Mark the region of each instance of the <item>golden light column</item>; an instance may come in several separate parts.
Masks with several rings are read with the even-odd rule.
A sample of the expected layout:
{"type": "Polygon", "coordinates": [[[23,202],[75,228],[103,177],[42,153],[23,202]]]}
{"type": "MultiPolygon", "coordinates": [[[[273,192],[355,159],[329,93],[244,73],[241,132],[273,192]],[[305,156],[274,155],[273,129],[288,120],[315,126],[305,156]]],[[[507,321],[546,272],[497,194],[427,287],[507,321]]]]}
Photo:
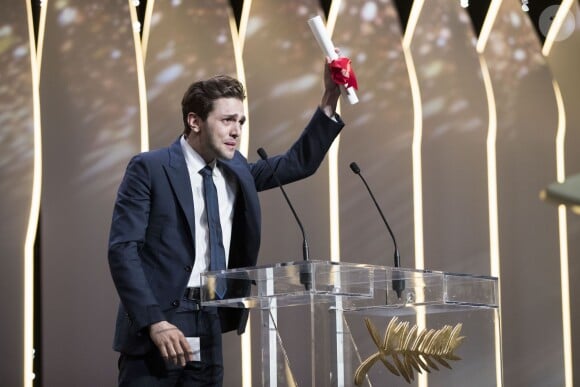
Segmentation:
{"type": "MultiPolygon", "coordinates": [[[[135,50],[136,68],[137,73],[138,89],[140,112],[140,124],[141,152],[149,150],[148,108],[147,103],[147,91],[144,66],[145,56],[147,41],[143,42],[141,41],[140,32],[142,28],[144,32],[143,35],[147,37],[149,36],[149,23],[146,23],[142,26],[139,21],[137,15],[135,2],[132,0],[128,0],[129,7],[132,26],[133,38],[135,50]]],[[[147,9],[152,9],[154,1],[147,4],[147,9]]]]}
{"type": "MultiPolygon", "coordinates": [[[[560,251],[560,270],[562,302],[563,347],[565,382],[566,387],[571,387],[573,383],[572,339],[569,274],[568,240],[566,207],[559,204],[558,209],[559,239],[560,251]]],[[[553,85],[558,111],[558,128],[556,138],[556,148],[557,180],[560,184],[565,181],[565,150],[564,143],[566,131],[566,123],[564,103],[558,83],[554,80],[553,85]]],[[[563,0],[557,11],[547,35],[542,50],[542,54],[547,57],[549,55],[554,43],[573,4],[573,0],[563,0]]]]}
{"type": "MultiPolygon", "coordinates": [[[[424,269],[423,207],[422,168],[422,159],[421,152],[423,129],[423,117],[421,96],[417,74],[411,50],[411,45],[414,33],[424,4],[424,0],[415,0],[412,6],[407,24],[406,29],[403,35],[402,44],[403,51],[408,70],[413,104],[414,128],[413,132],[412,149],[413,187],[414,227],[415,257],[415,268],[420,269],[424,269]]],[[[426,315],[424,309],[418,309],[416,316],[418,329],[426,329],[426,315]]],[[[418,377],[418,387],[426,387],[428,384],[427,375],[421,373],[418,377]]]]}
{"type": "MultiPolygon", "coordinates": [[[[564,363],[565,387],[573,387],[572,337],[570,296],[569,273],[568,240],[566,205],[558,205],[558,212],[559,243],[560,249],[560,268],[562,304],[563,351],[564,363]]],[[[553,79],[553,85],[558,111],[558,126],[556,138],[556,155],[557,181],[561,183],[565,181],[565,152],[566,118],[564,104],[561,92],[557,82],[553,79]]]]}
{"type": "Polygon", "coordinates": [[[488,198],[490,253],[490,274],[498,278],[498,298],[500,302],[494,324],[495,333],[496,381],[497,386],[503,386],[502,344],[501,301],[501,291],[499,233],[497,179],[497,161],[496,150],[497,128],[497,113],[494,92],[488,66],[484,56],[485,49],[503,0],[492,0],[483,23],[476,46],[479,57],[488,105],[488,133],[486,142],[487,152],[488,198]]]}
{"type": "Polygon", "coordinates": [[[503,0],[492,0],[489,7],[480,32],[479,37],[477,41],[476,48],[478,53],[482,54],[484,51],[486,46],[492,29],[496,19],[503,0]]]}
{"type": "Polygon", "coordinates": [[[554,18],[543,45],[542,52],[543,56],[548,56],[550,52],[555,40],[560,32],[562,26],[568,13],[570,10],[574,0],[563,0],[558,9],[554,18]]]}
{"type": "MultiPolygon", "coordinates": [[[[479,54],[480,65],[488,103],[488,131],[486,143],[487,159],[488,204],[490,253],[490,274],[498,278],[498,297],[501,301],[500,263],[498,205],[497,180],[497,161],[496,150],[497,128],[497,113],[493,88],[488,66],[483,55],[479,54]]],[[[495,315],[494,328],[496,367],[496,386],[503,386],[502,348],[501,302],[498,311],[495,315]]]]}
{"type": "Polygon", "coordinates": [[[35,43],[34,25],[31,2],[27,1],[26,5],[29,35],[29,48],[32,78],[33,114],[34,157],[33,168],[32,196],[24,249],[24,346],[23,379],[25,387],[32,387],[35,376],[33,366],[34,350],[34,248],[39,218],[42,178],[42,147],[39,85],[46,14],[47,1],[41,2],[38,32],[38,41],[35,43]]]}
{"type": "MultiPolygon", "coordinates": [[[[245,85],[245,71],[243,59],[243,51],[247,28],[251,4],[251,0],[247,0],[243,2],[241,14],[239,30],[236,25],[235,18],[230,8],[229,17],[229,23],[234,51],[237,78],[245,85]]],[[[245,332],[240,337],[241,344],[242,384],[243,387],[252,387],[252,356],[251,327],[251,319],[248,319],[245,332]]],[[[247,157],[249,149],[250,127],[248,97],[243,101],[244,111],[246,118],[245,128],[243,128],[239,151],[247,157]]]]}
{"type": "MultiPolygon", "coordinates": [[[[330,237],[330,260],[337,262],[341,261],[340,243],[340,220],[339,197],[338,158],[341,137],[340,133],[330,148],[328,155],[329,169],[329,203],[330,237]]],[[[326,24],[326,28],[329,36],[332,36],[337,19],[341,3],[341,0],[336,0],[332,2],[326,24]]],[[[337,111],[340,115],[340,100],[337,107],[337,111]]]]}

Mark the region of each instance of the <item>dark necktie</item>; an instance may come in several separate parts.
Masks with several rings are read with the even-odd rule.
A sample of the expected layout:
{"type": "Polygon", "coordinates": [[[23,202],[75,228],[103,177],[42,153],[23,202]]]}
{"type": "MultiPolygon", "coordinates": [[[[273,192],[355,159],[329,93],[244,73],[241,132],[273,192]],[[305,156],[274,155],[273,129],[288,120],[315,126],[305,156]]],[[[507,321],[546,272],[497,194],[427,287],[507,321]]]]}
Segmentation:
{"type": "MultiPolygon", "coordinates": [[[[208,164],[198,172],[203,176],[203,185],[209,235],[210,261],[209,271],[226,270],[225,257],[225,250],[223,245],[222,232],[219,214],[219,208],[217,191],[212,178],[212,169],[208,164]]],[[[219,280],[215,285],[215,294],[219,299],[223,299],[226,289],[226,285],[224,280],[219,280]]]]}

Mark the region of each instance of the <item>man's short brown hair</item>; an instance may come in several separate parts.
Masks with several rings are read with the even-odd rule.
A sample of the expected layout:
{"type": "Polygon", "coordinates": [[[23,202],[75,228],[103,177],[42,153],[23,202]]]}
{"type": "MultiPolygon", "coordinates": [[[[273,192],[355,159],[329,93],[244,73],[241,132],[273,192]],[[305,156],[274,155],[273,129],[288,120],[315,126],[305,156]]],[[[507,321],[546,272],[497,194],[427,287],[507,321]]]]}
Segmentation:
{"type": "Polygon", "coordinates": [[[184,134],[188,135],[191,130],[188,124],[187,119],[188,114],[192,112],[199,116],[204,122],[213,108],[213,102],[220,98],[236,98],[240,100],[245,100],[245,93],[243,85],[237,79],[224,75],[217,75],[206,80],[198,81],[191,84],[185,93],[182,100],[182,111],[184,126],[184,134]]]}

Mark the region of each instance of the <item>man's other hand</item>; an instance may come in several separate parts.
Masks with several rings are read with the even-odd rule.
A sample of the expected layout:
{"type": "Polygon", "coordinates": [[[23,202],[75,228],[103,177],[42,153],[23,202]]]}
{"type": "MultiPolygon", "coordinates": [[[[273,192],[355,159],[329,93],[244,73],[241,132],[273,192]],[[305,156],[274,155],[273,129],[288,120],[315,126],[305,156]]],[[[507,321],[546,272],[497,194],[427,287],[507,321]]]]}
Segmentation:
{"type": "Polygon", "coordinates": [[[193,352],[183,333],[175,326],[166,321],[161,321],[151,325],[149,330],[150,336],[152,340],[159,350],[164,360],[177,365],[185,366],[186,362],[193,361],[193,352]]]}

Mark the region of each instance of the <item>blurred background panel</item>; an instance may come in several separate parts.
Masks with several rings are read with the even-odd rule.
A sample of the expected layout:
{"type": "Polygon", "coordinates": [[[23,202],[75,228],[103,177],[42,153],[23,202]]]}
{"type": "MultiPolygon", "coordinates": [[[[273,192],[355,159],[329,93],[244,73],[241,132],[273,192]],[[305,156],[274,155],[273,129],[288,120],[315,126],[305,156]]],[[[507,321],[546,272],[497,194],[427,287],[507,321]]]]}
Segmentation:
{"type": "MultiPolygon", "coordinates": [[[[129,158],[140,150],[140,114],[137,66],[129,4],[136,7],[142,24],[150,148],[167,146],[183,131],[179,101],[190,82],[218,73],[234,75],[244,66],[249,102],[249,160],[257,160],[256,149],[262,146],[272,155],[286,150],[297,137],[321,99],[323,58],[306,22],[310,17],[336,11],[333,42],[352,58],[360,85],[358,106],[341,103],[341,113],[347,123],[337,151],[340,235],[330,235],[329,161],[325,162],[313,178],[286,187],[306,228],[313,259],[330,259],[331,238],[339,238],[342,261],[391,265],[392,255],[390,240],[360,181],[347,166],[353,160],[359,164],[397,235],[404,267],[412,267],[417,256],[415,226],[412,143],[414,126],[410,67],[403,54],[401,39],[414,2],[383,0],[359,2],[347,0],[255,1],[230,0],[187,2],[180,0],[150,2],[152,18],[144,18],[147,2],[58,0],[48,2],[40,87],[43,164],[43,177],[36,271],[36,386],[115,385],[117,355],[111,349],[117,298],[107,265],[107,238],[116,191],[129,158]],[[249,9],[240,42],[232,38],[230,16],[240,19],[243,6],[249,9]],[[243,44],[242,63],[235,63],[235,44],[243,44]]],[[[529,14],[523,12],[518,1],[503,2],[482,56],[488,66],[497,109],[497,170],[504,379],[504,386],[572,386],[572,379],[565,380],[566,336],[563,327],[566,298],[562,284],[560,239],[568,249],[573,365],[578,380],[580,307],[574,301],[579,293],[580,215],[567,211],[565,235],[559,235],[558,206],[540,199],[539,192],[557,179],[556,132],[560,119],[552,80],[560,86],[566,125],[564,145],[565,176],[580,174],[580,109],[576,109],[580,95],[580,10],[575,0],[561,33],[547,57],[540,53],[551,21],[548,1],[531,1],[529,14]]],[[[483,75],[474,45],[490,1],[470,5],[466,12],[459,7],[459,1],[423,1],[411,48],[421,94],[423,227],[425,268],[479,274],[490,274],[490,257],[486,139],[489,121],[483,75]]],[[[0,207],[2,216],[0,288],[6,312],[2,321],[0,357],[11,359],[0,369],[0,378],[5,385],[22,385],[23,333],[24,243],[32,196],[33,162],[33,82],[25,4],[6,3],[0,16],[0,207]]],[[[264,218],[260,264],[301,259],[301,235],[279,191],[261,193],[264,218]]],[[[492,385],[489,376],[492,337],[470,337],[462,361],[454,365],[454,370],[429,377],[429,385],[461,384],[468,376],[472,385],[492,385]],[[481,370],[473,368],[473,360],[485,358],[481,370]]],[[[291,307],[278,314],[281,328],[293,331],[287,351],[295,371],[312,360],[297,343],[308,334],[309,322],[297,320],[291,307]]],[[[235,333],[225,337],[226,385],[241,385],[241,346],[235,333]]],[[[260,339],[254,335],[252,349],[254,384],[260,379],[260,339]]],[[[33,20],[35,33],[44,30],[37,13],[33,20]]],[[[308,375],[296,375],[299,385],[309,385],[308,375]]],[[[440,326],[438,317],[428,319],[429,326],[440,326]]],[[[253,317],[252,332],[258,332],[258,321],[253,317]]],[[[30,1],[37,12],[41,2],[30,1]]]]}
{"type": "MultiPolygon", "coordinates": [[[[488,104],[478,55],[475,48],[475,36],[466,10],[460,7],[459,2],[437,1],[425,2],[420,14],[410,47],[421,97],[422,123],[421,161],[422,175],[424,257],[424,268],[443,271],[486,275],[490,274],[490,253],[486,140],[488,135],[488,104]]],[[[483,314],[481,319],[474,319],[472,329],[479,334],[469,336],[470,345],[463,348],[461,356],[471,360],[450,373],[440,372],[428,375],[429,384],[434,386],[459,385],[472,376],[475,367],[482,377],[472,382],[473,386],[487,386],[496,374],[493,331],[483,314]]],[[[427,326],[435,328],[448,323],[446,314],[427,315],[427,326]]],[[[453,326],[461,321],[461,314],[456,314],[453,326]]]]}
{"type": "Polygon", "coordinates": [[[150,149],[167,146],[175,141],[183,130],[183,124],[181,108],[181,100],[189,85],[195,81],[221,74],[236,76],[236,68],[230,23],[232,12],[227,0],[207,1],[164,1],[152,2],[148,5],[153,7],[150,22],[144,27],[149,29],[149,37],[147,41],[145,67],[147,90],[150,149]]]}
{"type": "MultiPolygon", "coordinates": [[[[306,21],[320,12],[318,1],[304,0],[289,2],[252,1],[244,44],[243,56],[249,101],[250,135],[248,159],[255,160],[259,158],[255,151],[262,146],[269,155],[276,155],[287,150],[298,137],[318,106],[322,93],[322,77],[324,57],[314,39],[306,21]]],[[[326,161],[312,178],[288,185],[287,191],[305,227],[310,247],[311,259],[329,259],[328,166],[326,161]]],[[[276,189],[261,194],[262,216],[262,243],[260,253],[260,264],[302,259],[302,238],[298,227],[280,192],[276,189]]]]}
{"type": "MultiPolygon", "coordinates": [[[[580,175],[580,153],[578,149],[580,142],[580,110],[578,106],[580,99],[580,88],[577,81],[580,67],[580,2],[574,2],[570,11],[566,17],[566,21],[547,59],[553,76],[561,91],[565,113],[566,126],[565,149],[565,177],[580,175]]],[[[571,305],[572,348],[580,348],[580,319],[580,303],[574,301],[580,297],[580,281],[574,280],[580,277],[580,225],[580,213],[567,212],[567,226],[568,258],[569,270],[568,275],[570,287],[571,305]]],[[[574,351],[572,358],[576,382],[580,377],[580,354],[574,351]]]]}
{"type": "Polygon", "coordinates": [[[389,234],[360,178],[354,175],[349,166],[351,162],[356,162],[372,190],[396,237],[403,267],[414,267],[414,247],[412,146],[414,125],[412,99],[408,71],[401,44],[403,31],[393,1],[373,2],[341,1],[332,39],[344,54],[352,59],[360,90],[357,94],[360,102],[354,106],[345,101],[341,101],[341,112],[348,126],[341,136],[338,161],[340,217],[340,244],[341,260],[347,262],[393,265],[393,245],[389,234]]]}
{"type": "Polygon", "coordinates": [[[7,1],[2,1],[0,17],[0,196],[0,245],[1,257],[0,280],[0,302],[3,306],[3,316],[0,331],[0,358],[12,360],[2,362],[0,373],[3,384],[14,386],[21,385],[23,381],[24,305],[24,250],[32,197],[34,151],[33,114],[33,91],[31,57],[26,4],[22,2],[15,3],[7,1]]]}
{"type": "Polygon", "coordinates": [[[116,191],[130,157],[140,150],[138,87],[132,25],[127,1],[109,0],[97,2],[72,0],[48,2],[46,30],[40,88],[43,135],[43,156],[41,273],[42,291],[42,310],[41,377],[44,386],[115,385],[117,355],[112,352],[112,340],[118,299],[109,272],[107,260],[108,235],[116,191]]]}
{"type": "Polygon", "coordinates": [[[499,236],[502,294],[504,380],[506,385],[523,386],[549,386],[564,385],[561,294],[560,277],[560,258],[557,211],[539,200],[538,193],[547,183],[556,180],[556,150],[555,146],[558,117],[550,70],[541,53],[541,47],[534,33],[533,26],[516,2],[503,2],[484,54],[489,66],[497,108],[497,153],[499,236]]]}
{"type": "Polygon", "coordinates": [[[436,270],[485,274],[489,274],[489,227],[486,152],[486,141],[488,129],[488,107],[478,55],[475,49],[475,39],[467,13],[457,2],[436,1],[425,3],[418,21],[411,47],[419,84],[423,117],[422,164],[425,258],[425,267],[436,270]]]}

